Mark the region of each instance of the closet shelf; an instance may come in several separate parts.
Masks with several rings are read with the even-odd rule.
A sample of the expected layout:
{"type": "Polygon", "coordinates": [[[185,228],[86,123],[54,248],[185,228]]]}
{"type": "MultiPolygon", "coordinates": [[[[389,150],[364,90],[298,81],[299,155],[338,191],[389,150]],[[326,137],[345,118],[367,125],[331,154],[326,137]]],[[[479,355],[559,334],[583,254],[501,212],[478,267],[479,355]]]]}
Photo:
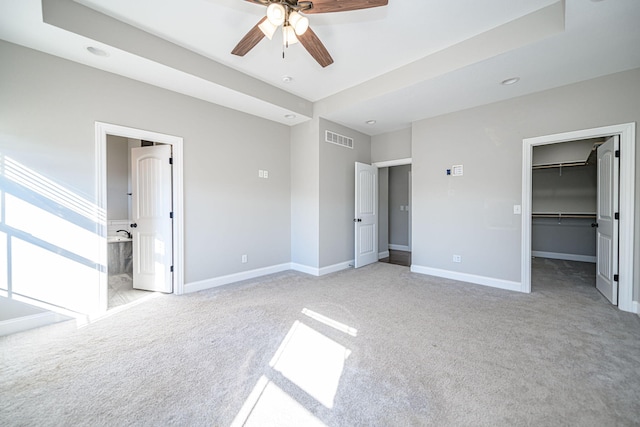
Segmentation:
{"type": "Polygon", "coordinates": [[[549,212],[532,212],[532,218],[555,218],[560,219],[564,218],[593,219],[597,217],[596,213],[571,213],[549,212]]]}

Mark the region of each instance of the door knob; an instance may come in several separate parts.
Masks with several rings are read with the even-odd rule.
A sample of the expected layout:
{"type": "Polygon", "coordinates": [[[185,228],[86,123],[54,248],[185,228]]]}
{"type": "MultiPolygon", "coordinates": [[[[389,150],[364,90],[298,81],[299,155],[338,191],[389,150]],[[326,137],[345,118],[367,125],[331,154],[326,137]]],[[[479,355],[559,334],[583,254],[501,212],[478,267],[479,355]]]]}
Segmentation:
{"type": "Polygon", "coordinates": [[[593,227],[597,228],[598,227],[598,223],[593,223],[592,222],[591,227],[593,227]]]}
{"type": "Polygon", "coordinates": [[[137,223],[134,223],[130,224],[130,227],[133,228],[137,228],[137,223]]]}

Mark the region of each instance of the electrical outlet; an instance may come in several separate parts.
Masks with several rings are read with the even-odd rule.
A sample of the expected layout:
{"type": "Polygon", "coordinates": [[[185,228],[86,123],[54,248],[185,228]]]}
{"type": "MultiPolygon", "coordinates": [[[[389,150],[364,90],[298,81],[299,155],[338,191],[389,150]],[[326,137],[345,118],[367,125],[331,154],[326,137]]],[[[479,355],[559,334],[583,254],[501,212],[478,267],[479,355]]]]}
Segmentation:
{"type": "Polygon", "coordinates": [[[266,170],[263,171],[264,175],[264,178],[267,179],[268,179],[269,175],[268,177],[269,172],[266,170]]]}
{"type": "Polygon", "coordinates": [[[241,258],[241,262],[243,263],[247,263],[248,262],[248,258],[246,254],[243,254],[241,258]]]}
{"type": "Polygon", "coordinates": [[[258,173],[259,178],[264,178],[264,172],[263,170],[259,170],[258,173]]]}
{"type": "Polygon", "coordinates": [[[453,255],[453,262],[456,263],[461,263],[461,256],[459,255],[453,255]]]}

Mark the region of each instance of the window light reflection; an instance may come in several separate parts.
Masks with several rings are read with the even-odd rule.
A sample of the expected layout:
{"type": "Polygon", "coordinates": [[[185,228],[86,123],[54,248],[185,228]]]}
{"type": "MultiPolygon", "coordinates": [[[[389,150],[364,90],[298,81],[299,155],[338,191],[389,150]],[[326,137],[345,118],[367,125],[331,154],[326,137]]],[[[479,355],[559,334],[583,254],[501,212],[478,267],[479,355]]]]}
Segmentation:
{"type": "Polygon", "coordinates": [[[345,361],[352,352],[348,349],[299,321],[295,321],[270,363],[270,366],[326,407],[332,408],[342,372],[344,367],[345,361]]]}

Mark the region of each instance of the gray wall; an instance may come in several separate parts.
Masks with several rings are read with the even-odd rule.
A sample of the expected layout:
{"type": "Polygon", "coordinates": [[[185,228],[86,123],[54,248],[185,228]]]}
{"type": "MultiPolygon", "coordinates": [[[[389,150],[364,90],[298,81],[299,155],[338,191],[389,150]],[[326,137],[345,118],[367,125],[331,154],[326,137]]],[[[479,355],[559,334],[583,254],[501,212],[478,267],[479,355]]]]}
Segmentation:
{"type": "Polygon", "coordinates": [[[404,207],[401,211],[401,206],[407,207],[410,203],[409,196],[409,172],[411,169],[411,165],[405,165],[401,166],[389,167],[389,244],[404,246],[409,246],[409,212],[404,207]]]}
{"type": "Polygon", "coordinates": [[[378,239],[378,252],[381,253],[388,251],[389,237],[389,168],[378,168],[379,195],[378,212],[378,228],[379,232],[378,239]]]}
{"type": "MultiPolygon", "coordinates": [[[[0,152],[47,177],[91,203],[95,203],[95,122],[100,121],[184,137],[185,283],[289,262],[291,254],[290,234],[291,226],[290,131],[288,127],[262,119],[4,42],[0,44],[0,152]],[[258,179],[258,169],[269,170],[269,179],[258,179]],[[248,264],[241,264],[241,254],[248,254],[248,264]]],[[[63,271],[50,271],[50,276],[63,275],[63,271]]],[[[94,282],[78,286],[96,287],[94,282]]]]}
{"type": "Polygon", "coordinates": [[[108,135],[107,138],[107,220],[125,220],[129,219],[129,198],[128,194],[129,184],[129,170],[128,139],[123,137],[108,135]]]}
{"type": "MultiPolygon", "coordinates": [[[[420,121],[414,123],[412,137],[413,179],[413,264],[512,281],[520,282],[521,232],[521,217],[512,213],[513,204],[521,204],[522,140],[526,138],[623,123],[636,122],[640,119],[640,69],[628,71],[505,101],[420,121]],[[445,170],[455,164],[464,164],[464,177],[446,176],[445,170]],[[452,264],[452,254],[462,254],[462,263],[452,264]]],[[[637,256],[640,242],[640,186],[636,186],[635,227],[634,243],[637,256]]],[[[640,257],[636,256],[634,275],[636,294],[640,283],[640,257]]],[[[636,150],[636,163],[640,166],[640,150],[636,150]]]]}
{"type": "Polygon", "coordinates": [[[377,162],[401,159],[411,158],[412,129],[410,128],[405,129],[378,135],[371,137],[371,162],[377,162]]]}
{"type": "Polygon", "coordinates": [[[291,261],[299,265],[315,268],[319,268],[319,178],[320,174],[318,134],[319,130],[319,119],[313,120],[294,126],[291,131],[291,261]]]}
{"type": "Polygon", "coordinates": [[[563,167],[560,173],[560,168],[536,169],[532,170],[532,212],[537,213],[547,212],[582,213],[595,213],[597,198],[597,169],[595,164],[587,166],[563,167]]]}
{"type": "Polygon", "coordinates": [[[359,132],[321,118],[319,123],[320,183],[320,208],[319,225],[320,258],[319,267],[325,267],[354,260],[354,227],[353,220],[355,212],[355,162],[371,164],[371,138],[359,132]],[[325,142],[325,130],[329,130],[354,139],[354,148],[351,149],[325,142]]]}
{"type": "MultiPolygon", "coordinates": [[[[595,214],[597,197],[597,168],[595,164],[586,166],[563,167],[560,173],[560,168],[536,169],[532,170],[532,213],[591,213],[595,214]]],[[[596,256],[596,229],[590,226],[596,219],[588,219],[566,218],[562,219],[540,218],[532,218],[532,251],[539,251],[566,254],[596,256]]],[[[552,144],[559,147],[565,144],[552,144]]]]}

